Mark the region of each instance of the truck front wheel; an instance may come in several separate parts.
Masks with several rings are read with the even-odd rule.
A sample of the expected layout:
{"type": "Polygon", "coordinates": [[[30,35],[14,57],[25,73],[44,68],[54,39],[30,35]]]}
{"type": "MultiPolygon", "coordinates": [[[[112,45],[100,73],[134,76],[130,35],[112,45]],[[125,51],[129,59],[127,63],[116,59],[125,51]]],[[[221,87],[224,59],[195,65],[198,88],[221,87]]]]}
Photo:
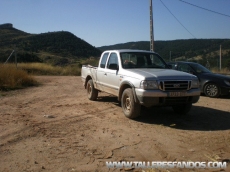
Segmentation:
{"type": "Polygon", "coordinates": [[[91,79],[87,82],[87,86],[86,86],[88,98],[90,100],[96,100],[98,96],[98,90],[95,89],[93,83],[92,79],[91,79]]]}
{"type": "Polygon", "coordinates": [[[132,90],[131,88],[128,88],[124,90],[122,95],[121,104],[123,111],[124,115],[128,118],[133,119],[139,116],[140,114],[141,105],[140,104],[135,102],[132,90]]]}
{"type": "Polygon", "coordinates": [[[176,113],[180,115],[186,115],[190,110],[192,106],[192,104],[190,103],[181,105],[172,106],[172,108],[174,111],[176,113]]]}

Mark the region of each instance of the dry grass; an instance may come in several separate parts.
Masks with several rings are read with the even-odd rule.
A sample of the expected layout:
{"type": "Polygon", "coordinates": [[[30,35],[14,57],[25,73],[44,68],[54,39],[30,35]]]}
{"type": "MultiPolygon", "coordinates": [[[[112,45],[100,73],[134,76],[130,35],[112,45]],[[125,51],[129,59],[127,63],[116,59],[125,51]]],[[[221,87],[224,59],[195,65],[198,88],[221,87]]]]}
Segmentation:
{"type": "Polygon", "coordinates": [[[0,90],[9,90],[21,88],[35,85],[39,85],[38,84],[32,75],[80,75],[81,71],[81,67],[77,64],[67,66],[63,67],[57,66],[53,66],[48,64],[40,63],[18,63],[17,67],[17,69],[15,64],[9,64],[3,65],[5,64],[0,64],[0,90]]]}
{"type": "Polygon", "coordinates": [[[27,73],[27,72],[20,69],[18,69],[14,66],[10,65],[6,65],[0,64],[0,90],[8,90],[20,88],[37,85],[38,84],[34,78],[27,73]]]}
{"type": "Polygon", "coordinates": [[[80,75],[81,69],[77,64],[63,67],[57,66],[53,66],[49,64],[41,63],[19,63],[18,66],[18,68],[25,70],[29,73],[35,75],[80,75]]]}
{"type": "Polygon", "coordinates": [[[91,58],[88,59],[84,59],[74,63],[67,66],[54,66],[50,64],[44,63],[18,63],[18,68],[28,71],[28,73],[35,75],[60,75],[64,76],[71,75],[80,76],[81,74],[81,66],[84,64],[89,64],[97,67],[99,59],[91,58]]]}
{"type": "Polygon", "coordinates": [[[225,74],[230,75],[230,70],[227,68],[222,68],[220,71],[219,68],[213,68],[210,70],[214,73],[225,74]]]}

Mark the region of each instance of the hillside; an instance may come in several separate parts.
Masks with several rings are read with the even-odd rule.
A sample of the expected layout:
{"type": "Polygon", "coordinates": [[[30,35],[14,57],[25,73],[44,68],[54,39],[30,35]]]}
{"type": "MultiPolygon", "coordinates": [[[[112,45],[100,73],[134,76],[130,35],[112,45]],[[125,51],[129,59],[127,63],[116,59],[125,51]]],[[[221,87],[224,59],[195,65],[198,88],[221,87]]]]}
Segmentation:
{"type": "MultiPolygon", "coordinates": [[[[66,31],[50,32],[38,34],[32,34],[21,31],[12,27],[13,28],[0,28],[0,62],[5,62],[16,46],[17,52],[18,62],[43,62],[55,65],[65,65],[76,62],[80,59],[92,57],[99,57],[102,51],[110,49],[134,49],[149,50],[150,48],[149,41],[131,42],[107,46],[97,47],[99,48],[94,47],[85,41],[69,32],[66,31]]],[[[198,62],[204,65],[206,64],[208,60],[212,68],[219,66],[220,44],[222,48],[222,67],[230,67],[230,39],[189,39],[187,40],[159,41],[155,41],[155,51],[161,55],[166,61],[185,60],[198,62]]],[[[9,60],[13,61],[14,57],[9,60]]]]}
{"type": "Polygon", "coordinates": [[[85,41],[81,39],[69,32],[64,31],[43,33],[39,34],[31,34],[18,30],[14,28],[0,28],[0,62],[5,62],[6,60],[14,49],[17,48],[17,56],[19,62],[48,62],[54,64],[61,64],[59,65],[67,64],[74,61],[78,60],[80,58],[98,57],[102,52],[85,41]]]}
{"type": "MultiPolygon", "coordinates": [[[[220,44],[222,48],[222,65],[225,67],[230,67],[230,39],[189,39],[188,40],[184,40],[162,41],[155,41],[155,52],[159,53],[166,61],[170,61],[170,50],[171,52],[171,59],[172,61],[177,60],[185,60],[198,62],[204,65],[206,64],[207,60],[209,61],[212,67],[217,67],[219,64],[219,58],[220,44]]],[[[148,50],[150,49],[150,45],[149,41],[141,41],[139,42],[130,42],[122,44],[116,44],[116,45],[97,47],[102,51],[112,49],[135,49],[148,50]]]]}

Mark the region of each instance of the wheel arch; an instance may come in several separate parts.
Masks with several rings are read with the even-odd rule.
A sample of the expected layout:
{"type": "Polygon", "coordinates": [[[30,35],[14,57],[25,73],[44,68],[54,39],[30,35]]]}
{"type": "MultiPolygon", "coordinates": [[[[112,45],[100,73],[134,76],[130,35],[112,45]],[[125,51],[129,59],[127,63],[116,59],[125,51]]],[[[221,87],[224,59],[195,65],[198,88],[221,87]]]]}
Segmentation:
{"type": "Polygon", "coordinates": [[[91,79],[93,78],[89,75],[88,75],[85,80],[84,86],[86,90],[87,82],[91,79]]]}
{"type": "Polygon", "coordinates": [[[205,86],[206,88],[207,84],[214,84],[218,86],[218,88],[220,88],[219,84],[213,81],[207,80],[203,85],[202,91],[204,92],[205,90],[205,86]]]}
{"type": "Polygon", "coordinates": [[[118,101],[121,101],[122,94],[125,89],[130,88],[132,89],[133,94],[135,102],[139,102],[138,101],[136,94],[134,85],[131,83],[126,81],[124,82],[120,85],[118,96],[118,101]]]}

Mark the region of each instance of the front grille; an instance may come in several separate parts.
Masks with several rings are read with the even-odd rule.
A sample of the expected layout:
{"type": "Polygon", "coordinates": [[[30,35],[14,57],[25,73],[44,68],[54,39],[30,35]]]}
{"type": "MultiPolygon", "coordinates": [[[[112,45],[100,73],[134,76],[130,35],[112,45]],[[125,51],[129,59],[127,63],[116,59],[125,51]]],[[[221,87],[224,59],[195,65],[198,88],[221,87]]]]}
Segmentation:
{"type": "Polygon", "coordinates": [[[159,81],[159,89],[163,91],[178,91],[187,90],[191,89],[191,81],[159,81]]]}

